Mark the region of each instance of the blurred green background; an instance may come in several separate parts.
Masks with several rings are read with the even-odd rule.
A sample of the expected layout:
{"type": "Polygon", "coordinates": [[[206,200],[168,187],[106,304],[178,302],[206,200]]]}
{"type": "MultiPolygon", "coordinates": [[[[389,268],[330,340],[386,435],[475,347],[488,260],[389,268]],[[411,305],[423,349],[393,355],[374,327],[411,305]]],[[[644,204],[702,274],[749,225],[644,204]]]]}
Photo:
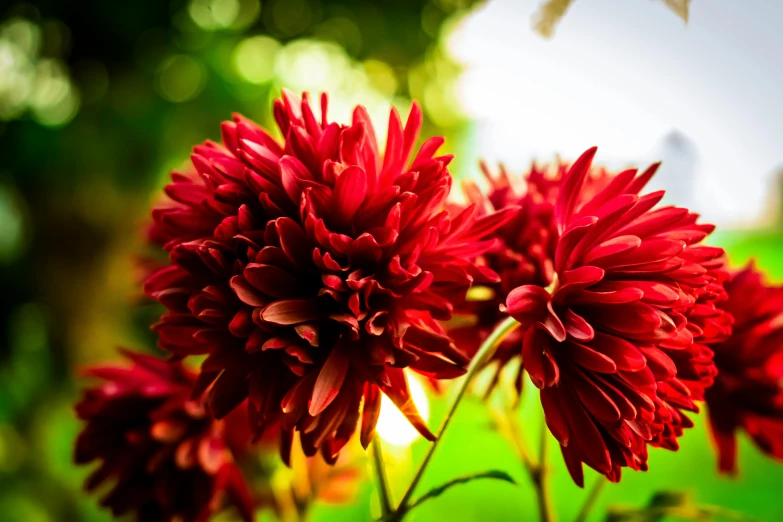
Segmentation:
{"type": "MultiPolygon", "coordinates": [[[[78,425],[71,410],[80,385],[75,370],[81,365],[113,358],[117,345],[151,350],[156,342],[148,327],[159,310],[141,297],[143,228],[170,170],[184,165],[193,144],[219,137],[219,123],[236,111],[270,127],[270,106],[283,85],[295,91],[329,91],[333,118],[347,119],[351,105],[362,102],[382,129],[390,103],[405,110],[414,98],[422,102],[426,117],[425,135],[439,133],[447,136],[447,150],[459,154],[453,170],[457,177],[474,176],[480,152],[477,126],[464,106],[458,86],[464,67],[445,45],[457,24],[474,14],[474,0],[400,0],[373,3],[354,0],[201,0],[126,2],[43,0],[0,7],[0,385],[0,520],[9,522],[100,521],[110,517],[80,491],[87,470],[74,468],[70,456],[78,425]]],[[[683,440],[680,453],[652,452],[650,473],[627,473],[621,485],[608,485],[590,520],[603,520],[608,506],[642,507],[659,490],[688,490],[698,504],[717,504],[764,521],[783,521],[783,505],[778,498],[783,468],[758,454],[743,438],[740,478],[718,478],[702,421],[683,440]]],[[[416,510],[413,520],[536,520],[534,497],[510,444],[498,433],[481,402],[469,398],[460,411],[421,486],[421,491],[461,474],[495,468],[510,472],[520,485],[480,481],[456,488],[416,510]]],[[[736,265],[754,256],[775,281],[783,281],[779,220],[716,234],[712,242],[726,247],[736,265]]],[[[362,484],[351,504],[317,504],[310,514],[313,520],[370,520],[372,485],[362,484]]],[[[585,494],[571,483],[558,455],[553,455],[555,505],[563,520],[573,519],[585,494]]],[[[409,448],[392,449],[390,474],[401,489],[427,446],[419,440],[409,448]]],[[[533,393],[528,391],[521,415],[528,438],[534,441],[540,422],[533,393]]],[[[435,425],[444,413],[446,398],[432,397],[430,422],[435,425]]]]}

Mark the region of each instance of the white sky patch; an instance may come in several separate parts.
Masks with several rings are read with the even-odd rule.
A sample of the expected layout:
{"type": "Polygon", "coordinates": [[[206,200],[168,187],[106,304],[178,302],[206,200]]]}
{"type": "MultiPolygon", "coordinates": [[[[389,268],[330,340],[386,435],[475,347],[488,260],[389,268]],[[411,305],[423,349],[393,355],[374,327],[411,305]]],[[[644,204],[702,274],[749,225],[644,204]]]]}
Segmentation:
{"type": "Polygon", "coordinates": [[[446,42],[451,53],[467,67],[458,88],[465,110],[476,122],[476,150],[490,162],[501,160],[517,170],[525,168],[533,158],[548,162],[556,153],[572,160],[591,145],[599,146],[597,161],[618,168],[632,163],[642,167],[660,158],[663,139],[675,130],[692,141],[698,161],[693,164],[694,198],[686,202],[706,218],[723,226],[746,226],[760,219],[773,171],[783,163],[783,105],[780,101],[783,70],[779,56],[783,55],[783,2],[719,0],[694,2],[688,27],[661,3],[642,0],[576,0],[549,41],[532,32],[530,19],[540,0],[493,0],[464,20],[446,42]]]}

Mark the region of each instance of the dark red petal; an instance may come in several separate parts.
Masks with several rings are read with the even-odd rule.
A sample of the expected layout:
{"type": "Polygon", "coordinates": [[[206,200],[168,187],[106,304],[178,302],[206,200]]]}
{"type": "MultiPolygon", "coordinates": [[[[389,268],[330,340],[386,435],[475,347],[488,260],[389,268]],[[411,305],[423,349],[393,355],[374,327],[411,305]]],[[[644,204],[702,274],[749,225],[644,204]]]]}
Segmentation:
{"type": "Polygon", "coordinates": [[[318,416],[337,397],[344,382],[350,366],[350,360],[340,348],[336,346],[332,351],[323,366],[314,385],[311,399],[310,399],[308,408],[310,416],[318,416]]]}
{"type": "Polygon", "coordinates": [[[602,373],[614,373],[618,370],[615,363],[610,357],[583,344],[575,342],[571,342],[567,344],[569,350],[568,355],[574,362],[590,370],[602,373]]]}
{"type": "Polygon", "coordinates": [[[570,436],[567,419],[564,416],[566,411],[561,402],[561,397],[559,391],[554,388],[545,388],[540,391],[540,396],[544,412],[547,425],[554,436],[560,443],[564,447],[568,445],[570,436]]]}
{"type": "Polygon", "coordinates": [[[243,272],[245,280],[258,290],[269,296],[277,298],[284,298],[301,297],[305,295],[307,291],[303,281],[286,271],[276,266],[254,263],[250,263],[245,268],[243,272]]]}
{"type": "Polygon", "coordinates": [[[568,335],[577,340],[582,341],[591,341],[594,337],[595,333],[590,324],[586,322],[583,318],[574,312],[569,307],[566,311],[563,317],[563,324],[568,335]]]}
{"type": "Polygon", "coordinates": [[[535,327],[529,327],[524,337],[522,354],[525,367],[534,385],[540,389],[546,386],[551,386],[557,379],[559,372],[557,364],[549,353],[549,343],[554,341],[544,332],[535,327]]]}
{"type": "Polygon", "coordinates": [[[367,449],[375,434],[375,428],[380,413],[381,395],[379,387],[367,381],[364,385],[364,398],[361,425],[361,435],[360,437],[363,448],[367,449]]]}
{"type": "Polygon", "coordinates": [[[638,371],[646,366],[646,361],[642,353],[631,343],[617,336],[598,332],[589,347],[605,355],[616,364],[618,369],[629,371],[638,371]]]}
{"type": "Polygon", "coordinates": [[[233,276],[230,281],[230,285],[233,290],[239,299],[246,304],[255,307],[265,306],[268,301],[242,276],[233,276]]]}
{"type": "Polygon", "coordinates": [[[267,322],[280,325],[293,325],[320,319],[327,315],[322,302],[319,306],[319,301],[312,299],[293,300],[282,300],[272,302],[261,311],[261,318],[267,322]]]}

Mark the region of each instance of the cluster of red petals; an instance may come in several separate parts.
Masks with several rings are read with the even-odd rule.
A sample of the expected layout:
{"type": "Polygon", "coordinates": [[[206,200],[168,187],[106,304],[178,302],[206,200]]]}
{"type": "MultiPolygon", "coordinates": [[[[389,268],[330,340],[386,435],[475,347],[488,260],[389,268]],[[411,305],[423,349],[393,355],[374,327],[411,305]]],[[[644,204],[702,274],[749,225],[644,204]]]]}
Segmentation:
{"type": "Polygon", "coordinates": [[[137,520],[167,522],[171,520],[202,522],[222,508],[225,500],[237,508],[244,521],[253,520],[253,502],[243,477],[234,459],[245,451],[250,439],[245,421],[232,416],[220,422],[209,418],[202,402],[189,399],[196,377],[179,363],[163,361],[149,356],[127,353],[132,364],[128,366],[99,366],[88,369],[86,373],[103,381],[99,386],[87,389],[76,407],[77,415],[87,423],[76,441],[75,458],[78,465],[97,461],[101,463],[86,481],[86,490],[91,491],[105,484],[112,484],[101,503],[116,516],[133,514],[137,520]]]}
{"type": "Polygon", "coordinates": [[[698,410],[695,401],[715,372],[701,341],[719,337],[717,330],[730,328],[730,319],[713,305],[722,293],[724,250],[699,244],[714,227],[697,223],[697,216],[684,209],[669,207],[654,209],[664,193],[638,194],[655,172],[657,165],[639,174],[634,169],[618,173],[605,188],[580,204],[582,188],[596,150],[592,148],[576,161],[563,180],[553,212],[558,235],[554,258],[555,284],[551,292],[537,285],[526,285],[509,292],[506,311],[525,326],[522,353],[524,365],[533,383],[539,388],[548,427],[560,443],[565,461],[574,481],[583,485],[582,462],[617,482],[623,467],[646,470],[648,443],[671,447],[671,441],[689,422],[682,412],[698,410]]]}
{"type": "Polygon", "coordinates": [[[734,317],[733,333],[729,338],[712,346],[718,373],[713,386],[707,390],[706,399],[712,433],[719,452],[719,470],[726,472],[735,472],[737,468],[737,450],[736,435],[739,430],[744,430],[761,450],[778,459],[783,459],[783,287],[766,285],[760,272],[751,266],[735,274],[726,287],[728,299],[719,305],[734,317]]]}
{"type": "MultiPolygon", "coordinates": [[[[510,291],[520,286],[531,284],[546,287],[552,283],[554,276],[554,258],[558,237],[554,214],[555,205],[562,181],[570,165],[561,161],[553,165],[532,165],[529,171],[521,176],[511,175],[502,164],[494,175],[483,161],[480,167],[488,184],[488,190],[483,190],[473,182],[464,183],[464,191],[468,200],[482,212],[491,212],[516,207],[520,209],[513,218],[494,233],[495,245],[481,256],[480,263],[499,274],[501,281],[484,285],[482,292],[476,292],[457,310],[458,318],[449,329],[451,336],[458,341],[458,346],[469,353],[475,353],[483,341],[506,316],[500,309],[510,291]]],[[[493,356],[491,363],[495,365],[496,371],[488,392],[492,389],[498,378],[502,368],[521,355],[518,348],[522,340],[516,330],[506,337],[493,356]]],[[[603,168],[593,167],[589,171],[580,194],[582,202],[605,187],[614,175],[603,168]]],[[[516,379],[517,394],[521,392],[524,371],[520,366],[516,379]]]]}
{"type": "Polygon", "coordinates": [[[449,319],[473,282],[497,283],[498,275],[470,260],[493,244],[484,238],[507,220],[515,209],[479,216],[473,206],[451,217],[444,207],[453,181],[447,168],[452,156],[435,155],[444,139],[430,138],[414,153],[423,115],[415,103],[404,127],[396,110],[391,110],[385,154],[380,152],[372,123],[363,107],[356,107],[350,126],[328,121],[326,96],[321,97],[320,115],[316,115],[306,94],[301,100],[286,92],[274,105],[274,117],[285,141],[281,144],[262,128],[239,116],[222,125],[223,144],[209,142],[196,147],[191,159],[196,175],[174,174],[165,191],[175,203],[155,211],[152,236],[168,250],[171,265],[151,275],[144,288],[169,309],[156,326],[161,347],[177,356],[206,355],[195,392],[209,388],[207,402],[213,414],[220,419],[248,396],[250,422],[259,431],[279,422],[283,428],[282,453],[286,460],[294,430],[299,430],[304,451],[309,456],[319,451],[331,462],[360,424],[362,443],[366,446],[373,436],[382,393],[386,394],[424,436],[433,437],[413,405],[403,369],[407,367],[428,377],[443,379],[462,375],[468,359],[443,332],[437,321],[449,319]]]}

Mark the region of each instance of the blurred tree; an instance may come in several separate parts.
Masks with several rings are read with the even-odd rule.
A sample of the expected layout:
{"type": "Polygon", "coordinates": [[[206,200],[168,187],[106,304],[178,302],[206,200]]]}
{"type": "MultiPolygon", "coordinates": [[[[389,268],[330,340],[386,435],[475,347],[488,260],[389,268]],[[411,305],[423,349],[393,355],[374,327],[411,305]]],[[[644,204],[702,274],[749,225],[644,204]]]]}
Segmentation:
{"type": "Polygon", "coordinates": [[[359,0],[177,0],[170,2],[109,3],[98,0],[75,2],[39,0],[0,8],[0,230],[0,414],[0,511],[4,520],[104,520],[108,516],[78,494],[84,474],[68,465],[76,424],[70,413],[77,365],[112,357],[115,346],[155,346],[149,326],[154,306],[141,299],[139,286],[145,267],[132,259],[143,252],[143,233],[153,189],[161,186],[169,170],[181,167],[191,147],[207,138],[219,139],[219,123],[236,110],[271,127],[270,103],[282,87],[333,91],[333,112],[359,101],[376,113],[408,104],[412,95],[422,98],[432,134],[436,128],[459,135],[465,122],[448,92],[459,69],[441,48],[443,33],[449,22],[475,6],[477,0],[404,0],[372,3],[359,0]]]}

